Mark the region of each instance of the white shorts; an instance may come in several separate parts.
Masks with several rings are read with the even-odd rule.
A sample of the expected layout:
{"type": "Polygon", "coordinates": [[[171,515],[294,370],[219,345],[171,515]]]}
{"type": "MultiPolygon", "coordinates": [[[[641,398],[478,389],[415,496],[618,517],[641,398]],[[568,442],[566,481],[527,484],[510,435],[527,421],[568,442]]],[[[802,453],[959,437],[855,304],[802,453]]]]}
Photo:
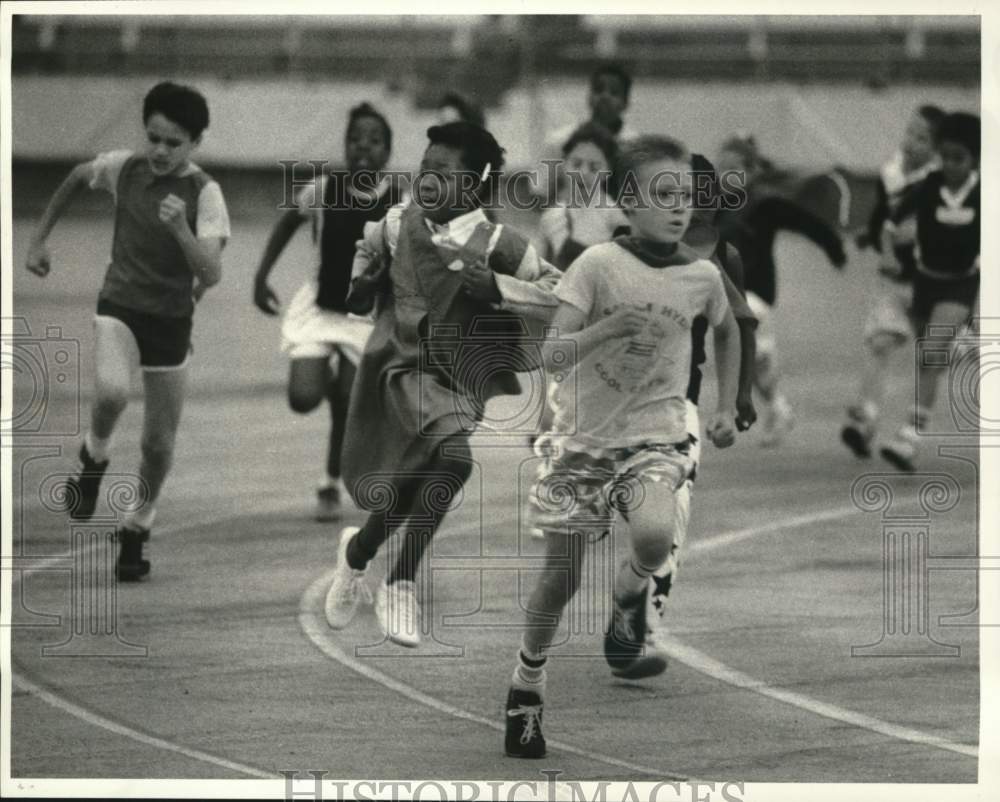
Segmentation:
{"type": "Polygon", "coordinates": [[[867,342],[880,335],[888,335],[905,342],[913,333],[913,324],[911,320],[913,293],[913,284],[908,282],[904,283],[894,281],[887,277],[880,275],[880,287],[875,302],[869,311],[864,327],[864,337],[867,342]]]}
{"type": "Polygon", "coordinates": [[[316,305],[318,283],[314,280],[304,284],[294,296],[285,314],[282,325],[282,350],[292,359],[317,358],[330,357],[337,348],[357,366],[374,325],[370,318],[322,309],[316,305]]]}
{"type": "Polygon", "coordinates": [[[758,321],[758,325],[756,329],[756,348],[758,357],[763,356],[772,356],[776,349],[776,342],[773,322],[771,312],[771,306],[753,292],[747,292],[746,299],[751,310],[758,321]]]}

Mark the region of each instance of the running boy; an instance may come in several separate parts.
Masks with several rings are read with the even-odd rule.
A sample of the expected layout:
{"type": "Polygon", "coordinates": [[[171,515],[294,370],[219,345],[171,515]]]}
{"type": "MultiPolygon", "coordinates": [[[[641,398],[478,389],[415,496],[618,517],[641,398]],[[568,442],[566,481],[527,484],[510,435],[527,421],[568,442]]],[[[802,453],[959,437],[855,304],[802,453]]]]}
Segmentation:
{"type": "Polygon", "coordinates": [[[759,322],[755,384],[761,402],[762,446],[778,445],[794,423],[791,406],[779,388],[778,350],[771,314],[777,299],[777,271],[773,251],[775,237],[780,230],[789,230],[806,236],[823,249],[830,262],[839,269],[847,263],[841,237],[823,220],[798,204],[779,195],[760,196],[756,190],[756,181],[764,169],[763,160],[751,137],[732,137],[723,144],[717,163],[724,186],[732,186],[732,177],[739,174],[745,176],[746,203],[739,209],[722,208],[715,219],[722,238],[735,246],[744,263],[748,304],[759,322]]]}
{"type": "Polygon", "coordinates": [[[382,222],[370,227],[364,243],[359,244],[359,264],[347,305],[362,314],[378,299],[376,325],[363,355],[352,393],[344,451],[344,471],[347,487],[357,505],[371,513],[362,528],[348,527],[341,532],[335,575],[326,599],[326,616],[331,628],[347,627],[367,591],[364,580],[369,563],[405,517],[411,522],[398,560],[376,594],[376,617],[385,634],[396,643],[416,647],[420,639],[415,580],[420,557],[472,470],[468,439],[490,397],[520,391],[508,353],[518,342],[511,312],[547,321],[557,304],[551,290],[560,274],[540,260],[529,242],[510,228],[489,223],[482,208],[496,188],[503,162],[503,151],[489,132],[464,121],[429,128],[429,141],[409,206],[393,208],[382,222]],[[472,336],[477,347],[466,353],[462,344],[472,336]]]}
{"type": "MultiPolygon", "coordinates": [[[[913,285],[913,315],[916,331],[922,333],[930,350],[939,353],[946,351],[958,330],[972,321],[978,298],[980,279],[980,117],[967,113],[960,112],[947,115],[938,128],[937,146],[942,168],[930,174],[911,195],[904,199],[889,219],[883,236],[882,271],[889,273],[901,271],[893,249],[896,227],[910,215],[916,216],[916,268],[913,285]]],[[[900,470],[914,471],[920,430],[926,427],[935,402],[941,377],[947,366],[933,359],[921,359],[917,369],[917,398],[908,421],[880,450],[881,456],[900,470]]]]}
{"type": "Polygon", "coordinates": [[[620,197],[633,234],[587,250],[571,267],[556,291],[561,303],[552,325],[557,334],[543,351],[548,369],[572,367],[576,378],[558,385],[576,388],[575,398],[563,398],[559,390],[553,393],[555,453],[539,494],[573,487],[571,507],[556,502],[535,521],[546,531],[546,569],[528,604],[527,621],[507,702],[505,750],[512,757],[540,758],[546,753],[541,727],[546,660],[562,611],[578,589],[586,542],[613,532],[616,512],[630,523],[631,554],[616,573],[612,619],[605,638],[605,655],[614,672],[627,676],[644,651],[649,576],[668,558],[678,525],[676,493],[690,474],[690,446],[685,417],[685,394],[690,376],[692,320],[703,313],[714,328],[720,399],[706,431],[717,448],[734,443],[740,336],[717,267],[680,243],[693,215],[690,156],[680,143],[664,137],[642,137],[624,147],[614,171],[617,185],[630,181],[636,189],[620,197]],[[572,351],[563,344],[568,337],[576,342],[572,351]]]}
{"type": "Polygon", "coordinates": [[[347,314],[346,300],[356,243],[362,236],[365,223],[381,219],[389,208],[399,201],[400,188],[381,172],[391,156],[392,132],[385,117],[365,102],[351,110],[344,141],[346,171],[322,175],[298,194],[297,208],[288,210],[277,222],[268,242],[254,281],[254,302],[265,314],[276,315],[279,302],[267,279],[284,247],[302,224],[309,220],[319,263],[315,277],[305,283],[292,299],[282,326],[283,347],[290,359],[288,398],[291,409],[298,413],[312,412],[325,398],[330,406],[331,426],[324,476],[317,490],[316,520],[332,521],[340,517],[342,488],[340,463],[350,392],[357,364],[373,325],[369,320],[347,314]]]}
{"type": "Polygon", "coordinates": [[[139,474],[145,502],[118,528],[119,553],[115,573],[121,581],[135,581],[150,573],[150,562],[143,557],[143,544],[148,541],[162,485],[171,466],[185,390],[195,299],[221,279],[221,252],[230,233],[228,214],[219,185],[190,159],[210,121],[205,98],[192,88],[167,82],[154,86],[144,98],[142,115],[147,143],[143,152],[110,151],[75,167],[55,192],[31,241],[27,269],[44,278],[51,270],[46,238],[77,192],[84,187],[109,191],[115,199],[115,226],[110,263],[99,296],[95,321],[96,349],[95,395],[89,430],[80,449],[81,469],[68,485],[68,511],[73,519],[88,520],[95,510],[101,480],[108,466],[112,432],[126,405],[134,369],[142,368],[145,402],[139,474]]]}
{"type": "MultiPolygon", "coordinates": [[[[847,410],[847,419],[841,431],[841,440],[859,457],[869,457],[876,432],[880,407],[884,402],[891,354],[913,334],[912,308],[914,275],[916,268],[916,224],[912,215],[895,226],[893,252],[900,269],[887,274],[880,270],[880,291],[865,322],[863,366],[857,402],[847,410]]],[[[870,245],[881,254],[883,226],[930,173],[941,167],[935,147],[938,129],[945,113],[935,106],[921,106],[908,121],[900,148],[881,170],[877,200],[866,231],[859,239],[859,245],[870,245]]]]}

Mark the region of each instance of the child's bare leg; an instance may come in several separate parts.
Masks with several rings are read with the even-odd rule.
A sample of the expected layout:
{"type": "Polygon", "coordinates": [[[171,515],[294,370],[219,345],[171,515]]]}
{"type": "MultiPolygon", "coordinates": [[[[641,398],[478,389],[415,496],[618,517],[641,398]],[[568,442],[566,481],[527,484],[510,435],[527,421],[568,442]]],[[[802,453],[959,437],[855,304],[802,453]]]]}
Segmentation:
{"type": "Polygon", "coordinates": [[[303,414],[313,411],[327,396],[331,378],[328,355],[323,356],[294,358],[290,361],[290,368],[288,386],[288,402],[293,411],[303,414]]]}
{"type": "MultiPolygon", "coordinates": [[[[925,346],[937,351],[947,349],[960,327],[966,323],[970,314],[970,308],[960,303],[945,301],[935,304],[930,316],[924,339],[925,346]]],[[[922,360],[918,366],[917,409],[914,414],[927,416],[934,407],[941,379],[948,369],[946,364],[938,364],[941,360],[922,360]]],[[[915,426],[926,421],[915,421],[915,426]]]]}
{"type": "Polygon", "coordinates": [[[92,457],[98,461],[106,460],[106,447],[118,420],[127,405],[133,371],[139,365],[139,351],[134,336],[125,324],[115,318],[100,316],[96,322],[95,399],[91,412],[91,426],[87,446],[92,457]]]}
{"type": "Polygon", "coordinates": [[[902,343],[902,338],[887,332],[880,332],[866,339],[864,350],[859,396],[859,405],[873,420],[884,404],[890,356],[902,343]]]}
{"type": "Polygon", "coordinates": [[[331,419],[331,432],[329,441],[327,463],[327,477],[335,478],[341,476],[341,461],[351,389],[356,371],[355,365],[340,351],[336,377],[328,383],[328,391],[327,396],[330,407],[331,419]]]}
{"type": "Polygon", "coordinates": [[[147,370],[143,372],[145,396],[144,401],[144,414],[139,475],[148,493],[144,505],[134,516],[134,523],[144,528],[151,526],[156,504],[166,477],[173,463],[174,447],[183,405],[187,379],[187,367],[165,370],[147,370]]]}
{"type": "MultiPolygon", "coordinates": [[[[639,504],[627,513],[631,531],[630,555],[617,572],[614,591],[616,602],[625,606],[633,604],[648,586],[648,580],[655,570],[665,563],[671,552],[678,520],[676,491],[670,483],[644,480],[642,484],[643,495],[639,504]]],[[[636,633],[641,636],[645,633],[636,633]]]]}
{"type": "Polygon", "coordinates": [[[544,659],[544,653],[554,640],[564,608],[579,589],[582,565],[587,542],[586,535],[581,532],[551,531],[546,533],[546,559],[543,571],[530,597],[526,611],[526,626],[522,641],[522,650],[529,658],[544,659]]]}

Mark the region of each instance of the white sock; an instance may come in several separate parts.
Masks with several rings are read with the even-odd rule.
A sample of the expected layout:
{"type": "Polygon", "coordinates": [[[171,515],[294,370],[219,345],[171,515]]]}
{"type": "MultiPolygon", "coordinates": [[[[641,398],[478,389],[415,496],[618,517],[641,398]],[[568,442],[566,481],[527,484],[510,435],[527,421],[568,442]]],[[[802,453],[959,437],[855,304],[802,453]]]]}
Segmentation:
{"type": "Polygon", "coordinates": [[[146,529],[151,529],[156,516],[156,509],[154,505],[148,503],[129,515],[127,520],[130,525],[137,528],[146,529]]]}
{"type": "Polygon", "coordinates": [[[547,678],[545,668],[546,657],[525,654],[526,648],[522,645],[518,652],[517,664],[512,676],[512,685],[522,690],[531,691],[543,696],[547,678]],[[537,664],[534,666],[528,665],[525,661],[526,657],[537,664]]]}
{"type": "Polygon", "coordinates": [[[108,451],[110,446],[111,438],[100,439],[95,436],[92,431],[88,431],[84,438],[84,442],[87,452],[94,461],[99,462],[103,462],[107,459],[108,451]]]}

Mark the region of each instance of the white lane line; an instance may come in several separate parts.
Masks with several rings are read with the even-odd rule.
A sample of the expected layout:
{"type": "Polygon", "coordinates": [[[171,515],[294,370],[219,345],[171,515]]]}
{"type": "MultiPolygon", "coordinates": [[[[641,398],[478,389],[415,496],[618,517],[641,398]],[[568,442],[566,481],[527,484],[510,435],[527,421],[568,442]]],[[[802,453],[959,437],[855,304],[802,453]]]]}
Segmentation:
{"type": "MultiPolygon", "coordinates": [[[[913,729],[900,726],[824,702],[802,694],[773,686],[735,669],[687,645],[674,636],[667,635],[661,638],[665,652],[675,660],[699,672],[731,685],[748,690],[818,715],[901,740],[933,747],[976,758],[979,754],[978,747],[954,742],[913,729]]],[[[861,511],[853,505],[798,516],[757,526],[731,531],[693,544],[690,551],[694,553],[711,551],[754,537],[796,527],[843,518],[861,511]]]]}
{"type": "MultiPolygon", "coordinates": [[[[129,728],[82,707],[49,690],[43,688],[28,679],[24,670],[16,671],[11,669],[11,679],[15,685],[59,710],[87,723],[144,744],[176,753],[254,777],[271,779],[277,777],[277,773],[228,760],[129,728]]],[[[169,525],[157,530],[157,538],[177,534],[226,521],[248,513],[244,510],[237,515],[230,511],[206,518],[169,525]]],[[[21,581],[28,576],[52,566],[64,565],[68,555],[51,557],[35,566],[13,571],[12,584],[21,581]]],[[[294,504],[286,499],[282,504],[260,505],[265,508],[254,511],[259,513],[280,511],[301,506],[301,500],[296,500],[294,504]]]]}
{"type": "Polygon", "coordinates": [[[700,540],[692,544],[688,551],[693,554],[712,550],[733,544],[762,535],[811,524],[840,519],[861,512],[854,504],[841,507],[814,512],[722,533],[705,540],[700,540]]]}
{"type": "MultiPolygon", "coordinates": [[[[450,716],[489,727],[502,733],[505,729],[500,723],[449,704],[416,689],[343,652],[334,642],[323,612],[324,598],[334,574],[330,571],[316,579],[306,590],[300,604],[299,622],[303,631],[314,645],[327,656],[363,677],[398,693],[415,702],[450,716]]],[[[583,749],[556,740],[547,740],[548,745],[558,750],[595,761],[667,780],[685,781],[689,778],[583,749]]]]}
{"type": "Polygon", "coordinates": [[[728,666],[681,642],[673,636],[663,637],[664,650],[669,656],[691,668],[733,686],[747,690],[818,715],[900,740],[933,747],[976,758],[979,754],[978,747],[950,742],[944,738],[889,723],[879,719],[829,704],[799,693],[772,686],[728,666]]]}
{"type": "Polygon", "coordinates": [[[62,697],[48,691],[20,675],[14,673],[12,677],[14,685],[47,703],[89,724],[152,747],[176,753],[203,762],[208,763],[256,778],[273,779],[279,776],[277,772],[271,772],[245,764],[236,762],[187,747],[135,730],[78,706],[62,697]]]}

